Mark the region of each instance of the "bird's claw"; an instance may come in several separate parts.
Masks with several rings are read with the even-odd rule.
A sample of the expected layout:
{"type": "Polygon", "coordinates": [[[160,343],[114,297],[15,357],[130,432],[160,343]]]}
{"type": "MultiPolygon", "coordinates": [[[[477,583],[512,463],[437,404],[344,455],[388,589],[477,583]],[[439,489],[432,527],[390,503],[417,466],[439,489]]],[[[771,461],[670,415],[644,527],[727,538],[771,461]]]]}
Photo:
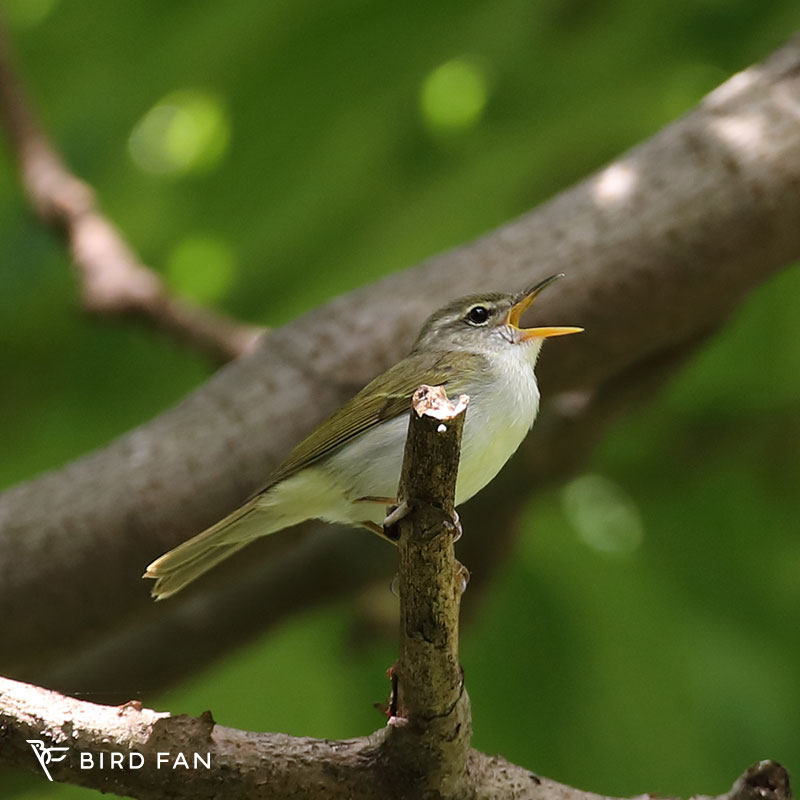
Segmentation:
{"type": "MultiPolygon", "coordinates": [[[[394,539],[388,532],[392,530],[398,522],[405,518],[411,512],[411,507],[407,500],[401,500],[389,513],[385,518],[383,522],[383,528],[389,538],[394,539]]],[[[444,517],[443,524],[448,528],[453,531],[454,541],[457,541],[462,537],[463,531],[458,512],[454,509],[451,516],[437,507],[433,507],[436,511],[441,513],[444,517]]]]}
{"type": "Polygon", "coordinates": [[[455,573],[456,583],[460,590],[460,595],[465,592],[470,579],[470,572],[464,565],[459,562],[456,562],[456,569],[455,573]]]}
{"type": "Polygon", "coordinates": [[[390,528],[394,526],[410,512],[410,506],[406,500],[401,500],[389,513],[384,519],[383,524],[384,529],[390,528]]]}
{"type": "Polygon", "coordinates": [[[454,532],[454,542],[459,540],[463,536],[463,531],[458,512],[454,508],[452,518],[445,521],[445,524],[451,527],[454,532]]]}

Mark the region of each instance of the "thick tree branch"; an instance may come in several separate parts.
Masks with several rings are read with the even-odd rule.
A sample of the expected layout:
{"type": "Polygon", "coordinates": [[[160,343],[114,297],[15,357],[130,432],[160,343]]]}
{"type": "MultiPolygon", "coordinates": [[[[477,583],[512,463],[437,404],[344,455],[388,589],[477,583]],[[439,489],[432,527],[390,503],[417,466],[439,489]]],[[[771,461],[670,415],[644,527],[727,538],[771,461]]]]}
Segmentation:
{"type": "MultiPolygon", "coordinates": [[[[68,746],[65,760],[47,766],[54,779],[144,800],[220,798],[221,794],[246,800],[345,800],[391,800],[403,796],[403,787],[386,781],[381,743],[386,737],[386,728],[369,737],[339,741],[292,737],[280,734],[244,732],[216,725],[208,712],[199,718],[174,716],[129,704],[122,707],[96,705],[33,686],[0,678],[0,766],[17,767],[43,777],[42,770],[27,739],[40,739],[48,746],[68,746]],[[144,761],[140,769],[110,769],[110,753],[123,753],[127,764],[130,752],[141,753],[144,761]],[[191,761],[194,753],[210,757],[210,769],[171,769],[180,752],[191,761]],[[93,758],[94,769],[80,769],[81,753],[93,758]],[[158,753],[169,753],[168,761],[159,768],[158,753]],[[105,769],[98,768],[100,752],[105,754],[105,769]]],[[[474,789],[469,800],[610,800],[539,777],[500,758],[470,750],[467,762],[468,781],[474,789]]],[[[751,766],[728,791],[715,800],[792,800],[789,777],[784,768],[769,760],[751,766]]]]}
{"type": "Polygon", "coordinates": [[[227,361],[253,349],[264,330],[253,326],[248,326],[170,295],[158,275],[142,263],[110,220],[98,210],[93,190],[71,173],[34,117],[31,105],[13,68],[6,35],[0,24],[0,118],[17,161],[21,181],[33,209],[43,222],[64,236],[68,244],[80,282],[83,305],[88,312],[103,315],[127,315],[144,321],[211,356],[216,361],[227,361]]]}
{"type": "MultiPolygon", "coordinates": [[[[587,333],[572,342],[552,342],[543,355],[538,373],[545,398],[534,462],[559,466],[562,436],[575,434],[571,452],[585,452],[610,418],[602,398],[624,391],[627,380],[646,386],[648,372],[715,330],[752,289],[800,253],[800,41],[797,36],[764,62],[732,78],[692,111],[597,174],[547,204],[475,242],[335,300],[271,334],[254,354],[229,365],[176,407],[100,451],[0,495],[0,614],[4,630],[3,665],[27,676],[56,653],[71,652],[128,624],[127,643],[145,627],[157,642],[167,629],[153,619],[170,617],[172,648],[196,656],[179,634],[216,624],[213,610],[205,620],[195,610],[212,608],[212,593],[225,597],[227,641],[240,641],[255,625],[271,623],[253,597],[270,595],[281,582],[293,582],[293,597],[323,598],[376,577],[363,563],[372,546],[356,535],[302,540],[286,534],[260,546],[272,562],[255,564],[252,550],[237,563],[248,568],[237,587],[220,587],[225,574],[210,577],[193,596],[154,611],[137,576],[147,561],[220,517],[258,485],[292,445],[367,380],[402,356],[425,315],[454,295],[480,289],[512,289],[559,270],[569,275],[536,310],[541,322],[585,325],[587,333]],[[343,584],[314,587],[305,577],[307,564],[333,564],[343,584]]],[[[208,635],[193,632],[193,645],[208,635]]]]}

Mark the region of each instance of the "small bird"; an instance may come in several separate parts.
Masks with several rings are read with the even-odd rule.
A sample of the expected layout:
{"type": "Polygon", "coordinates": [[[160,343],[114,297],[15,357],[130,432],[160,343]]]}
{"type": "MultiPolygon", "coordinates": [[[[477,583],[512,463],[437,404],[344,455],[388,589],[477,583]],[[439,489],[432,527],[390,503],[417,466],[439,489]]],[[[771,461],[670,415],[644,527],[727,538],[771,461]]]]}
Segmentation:
{"type": "Polygon", "coordinates": [[[470,406],[464,423],[455,505],[465,502],[491,481],[514,452],[534,423],[539,407],[539,394],[534,369],[544,338],[580,332],[578,327],[519,328],[520,317],[541,291],[563,275],[550,276],[524,292],[481,294],[456,300],[429,316],[408,356],[374,380],[302,441],[271,475],[266,486],[224,519],[151,562],[143,577],[157,580],[151,593],[157,600],[167,598],[251,541],[312,518],[364,527],[383,536],[387,506],[395,505],[413,392],[422,384],[444,386],[449,395],[468,394],[470,406]]]}

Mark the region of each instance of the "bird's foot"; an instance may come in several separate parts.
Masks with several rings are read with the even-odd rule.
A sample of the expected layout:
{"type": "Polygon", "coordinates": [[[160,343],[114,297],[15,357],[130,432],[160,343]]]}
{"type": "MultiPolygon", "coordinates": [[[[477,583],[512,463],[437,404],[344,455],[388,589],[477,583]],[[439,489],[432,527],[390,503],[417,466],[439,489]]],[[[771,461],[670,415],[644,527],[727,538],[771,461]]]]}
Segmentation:
{"type": "MultiPolygon", "coordinates": [[[[412,509],[411,505],[405,500],[401,500],[398,504],[394,506],[385,518],[383,522],[383,528],[385,537],[396,542],[399,537],[396,526],[398,522],[406,517],[412,509]]],[[[437,507],[431,506],[435,511],[444,517],[443,524],[453,532],[454,541],[458,541],[461,537],[463,532],[458,512],[454,509],[451,516],[437,507]]]]}
{"type": "Polygon", "coordinates": [[[397,534],[396,529],[386,529],[381,525],[370,520],[365,520],[359,523],[363,527],[379,536],[383,539],[397,546],[399,536],[397,534]]]}
{"type": "Polygon", "coordinates": [[[383,522],[384,529],[391,528],[395,526],[400,520],[407,516],[410,510],[410,506],[406,500],[403,500],[396,504],[385,518],[383,522]]]}
{"type": "Polygon", "coordinates": [[[454,508],[452,518],[445,521],[445,524],[453,528],[454,535],[454,542],[459,540],[463,536],[463,531],[458,512],[454,508]]]}

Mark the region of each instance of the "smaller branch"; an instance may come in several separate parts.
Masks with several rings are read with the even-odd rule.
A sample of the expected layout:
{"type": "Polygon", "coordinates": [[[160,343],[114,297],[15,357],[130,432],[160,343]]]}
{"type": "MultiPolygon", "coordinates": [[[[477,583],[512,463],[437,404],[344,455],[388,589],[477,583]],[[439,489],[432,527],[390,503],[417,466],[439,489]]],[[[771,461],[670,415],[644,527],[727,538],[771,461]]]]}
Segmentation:
{"type": "Polygon", "coordinates": [[[471,733],[471,715],[458,654],[458,616],[466,574],[454,556],[455,533],[460,530],[454,506],[461,438],[468,398],[464,395],[450,402],[442,388],[422,386],[414,395],[398,495],[400,507],[405,513],[396,525],[399,536],[400,656],[391,671],[394,686],[389,733],[384,743],[388,763],[411,797],[466,797],[466,769],[471,733]]]}
{"type": "Polygon", "coordinates": [[[83,306],[88,312],[100,315],[124,315],[143,320],[217,360],[228,361],[254,348],[263,332],[261,328],[246,325],[170,295],[158,275],[142,263],[116,227],[98,209],[92,188],[72,174],[36,121],[30,104],[12,65],[7,38],[0,27],[0,118],[17,161],[21,181],[34,210],[44,223],[63,235],[68,244],[80,282],[83,306]]]}
{"type": "Polygon", "coordinates": [[[291,737],[282,734],[248,733],[216,725],[208,711],[196,718],[153,711],[133,702],[118,706],[104,706],[81,701],[35,686],[0,678],[0,766],[15,766],[47,779],[29,741],[40,741],[45,748],[64,747],[47,767],[52,779],[144,800],[171,798],[210,800],[225,796],[251,800],[268,800],[287,797],[368,800],[378,797],[374,779],[364,773],[374,765],[368,755],[376,749],[372,738],[338,741],[291,737]]]}

